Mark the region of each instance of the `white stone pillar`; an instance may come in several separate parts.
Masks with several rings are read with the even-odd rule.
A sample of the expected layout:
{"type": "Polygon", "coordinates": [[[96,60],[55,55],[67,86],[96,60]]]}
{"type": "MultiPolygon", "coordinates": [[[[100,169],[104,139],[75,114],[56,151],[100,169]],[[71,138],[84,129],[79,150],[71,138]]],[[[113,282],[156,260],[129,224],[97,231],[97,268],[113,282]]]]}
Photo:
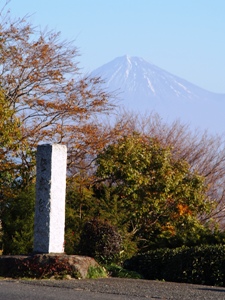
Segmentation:
{"type": "Polygon", "coordinates": [[[64,240],[65,218],[65,202],[66,180],[66,171],[67,151],[66,146],[55,144],[52,145],[48,144],[38,145],[37,151],[36,164],[37,164],[36,193],[35,215],[34,230],[34,253],[64,253],[64,240]]]}

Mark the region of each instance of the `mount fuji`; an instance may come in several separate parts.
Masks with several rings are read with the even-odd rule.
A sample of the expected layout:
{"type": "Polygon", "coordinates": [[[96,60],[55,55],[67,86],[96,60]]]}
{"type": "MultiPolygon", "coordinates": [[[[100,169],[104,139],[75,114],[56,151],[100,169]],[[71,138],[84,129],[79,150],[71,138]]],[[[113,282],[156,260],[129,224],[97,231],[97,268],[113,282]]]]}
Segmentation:
{"type": "Polygon", "coordinates": [[[213,134],[220,134],[225,133],[225,94],[214,93],[201,88],[150,63],[139,57],[130,57],[126,55],[115,59],[91,72],[91,76],[100,76],[104,81],[104,86],[108,91],[117,95],[120,101],[120,105],[126,109],[142,114],[156,112],[166,121],[170,122],[178,119],[183,123],[190,125],[194,129],[207,130],[213,134]]]}

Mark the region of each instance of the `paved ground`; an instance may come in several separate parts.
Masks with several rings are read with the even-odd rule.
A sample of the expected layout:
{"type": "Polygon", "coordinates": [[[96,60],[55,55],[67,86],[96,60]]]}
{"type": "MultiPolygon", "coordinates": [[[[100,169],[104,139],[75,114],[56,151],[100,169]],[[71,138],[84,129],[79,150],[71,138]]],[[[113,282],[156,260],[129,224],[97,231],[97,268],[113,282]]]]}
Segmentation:
{"type": "Polygon", "coordinates": [[[129,279],[107,278],[108,279],[74,280],[0,280],[0,299],[7,300],[15,300],[19,299],[28,300],[49,300],[58,299],[62,300],[71,299],[88,300],[92,299],[109,300],[132,300],[143,299],[166,300],[170,299],[181,300],[201,300],[205,299],[210,300],[225,300],[225,288],[197,285],[172,283],[168,282],[129,279]]]}

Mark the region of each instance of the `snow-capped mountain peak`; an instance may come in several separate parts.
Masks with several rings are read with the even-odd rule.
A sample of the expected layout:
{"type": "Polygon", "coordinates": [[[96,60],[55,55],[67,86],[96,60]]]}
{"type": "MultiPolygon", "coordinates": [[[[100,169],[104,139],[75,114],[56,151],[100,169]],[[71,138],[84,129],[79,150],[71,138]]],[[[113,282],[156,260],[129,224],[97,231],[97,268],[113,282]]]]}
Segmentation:
{"type": "MultiPolygon", "coordinates": [[[[156,111],[163,117],[169,120],[178,118],[182,121],[187,122],[203,129],[212,128],[214,124],[211,124],[213,118],[209,118],[209,114],[221,115],[225,108],[225,95],[213,93],[199,87],[177,76],[172,74],[141,58],[124,55],[115,59],[93,71],[90,75],[95,76],[101,76],[105,82],[105,86],[109,92],[117,91],[122,105],[132,110],[143,112],[150,111],[148,112],[156,111]],[[206,119],[204,121],[202,117],[206,119]]],[[[218,117],[215,116],[216,121],[218,124],[218,117]]],[[[225,126],[222,127],[223,131],[225,131],[225,126]]],[[[221,132],[221,124],[220,129],[221,132]]]]}

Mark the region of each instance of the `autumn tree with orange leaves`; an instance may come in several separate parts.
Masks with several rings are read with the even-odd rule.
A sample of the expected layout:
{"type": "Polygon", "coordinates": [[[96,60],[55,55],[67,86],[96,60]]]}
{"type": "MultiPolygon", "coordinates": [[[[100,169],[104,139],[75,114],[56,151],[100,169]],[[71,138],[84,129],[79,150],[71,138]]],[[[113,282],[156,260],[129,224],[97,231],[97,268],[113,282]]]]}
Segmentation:
{"type": "Polygon", "coordinates": [[[101,149],[120,131],[119,127],[107,130],[101,123],[101,117],[109,114],[114,110],[113,97],[102,88],[102,82],[100,78],[82,75],[78,66],[79,52],[72,42],[62,40],[59,33],[52,31],[41,31],[31,25],[28,18],[12,19],[9,12],[5,12],[5,7],[0,12],[0,81],[1,85],[0,106],[0,126],[1,134],[0,141],[1,145],[0,158],[0,220],[4,223],[2,218],[8,208],[7,203],[11,203],[13,199],[19,199],[21,193],[30,194],[29,190],[35,184],[35,156],[37,145],[41,143],[61,143],[66,145],[68,150],[68,173],[72,179],[78,175],[81,184],[88,179],[85,172],[82,176],[79,170],[86,170],[92,166],[92,161],[97,152],[101,149]]]}
{"type": "MultiPolygon", "coordinates": [[[[72,42],[62,41],[59,34],[51,31],[38,31],[25,19],[12,20],[9,13],[5,14],[3,9],[0,16],[0,69],[1,87],[4,92],[4,106],[8,107],[14,114],[10,117],[18,120],[17,129],[20,134],[14,141],[18,147],[14,149],[13,156],[16,163],[14,170],[14,179],[20,178],[22,184],[28,184],[32,179],[34,174],[33,170],[35,162],[34,157],[38,142],[62,143],[68,146],[68,164],[70,172],[76,172],[78,167],[85,167],[88,163],[88,157],[104,145],[108,138],[100,123],[96,121],[103,114],[109,114],[115,106],[108,100],[113,98],[102,87],[100,78],[94,78],[87,76],[81,76],[77,60],[79,54],[72,42]]],[[[4,145],[5,153],[9,149],[4,145]]],[[[5,167],[2,162],[1,168],[5,167]]]]}

